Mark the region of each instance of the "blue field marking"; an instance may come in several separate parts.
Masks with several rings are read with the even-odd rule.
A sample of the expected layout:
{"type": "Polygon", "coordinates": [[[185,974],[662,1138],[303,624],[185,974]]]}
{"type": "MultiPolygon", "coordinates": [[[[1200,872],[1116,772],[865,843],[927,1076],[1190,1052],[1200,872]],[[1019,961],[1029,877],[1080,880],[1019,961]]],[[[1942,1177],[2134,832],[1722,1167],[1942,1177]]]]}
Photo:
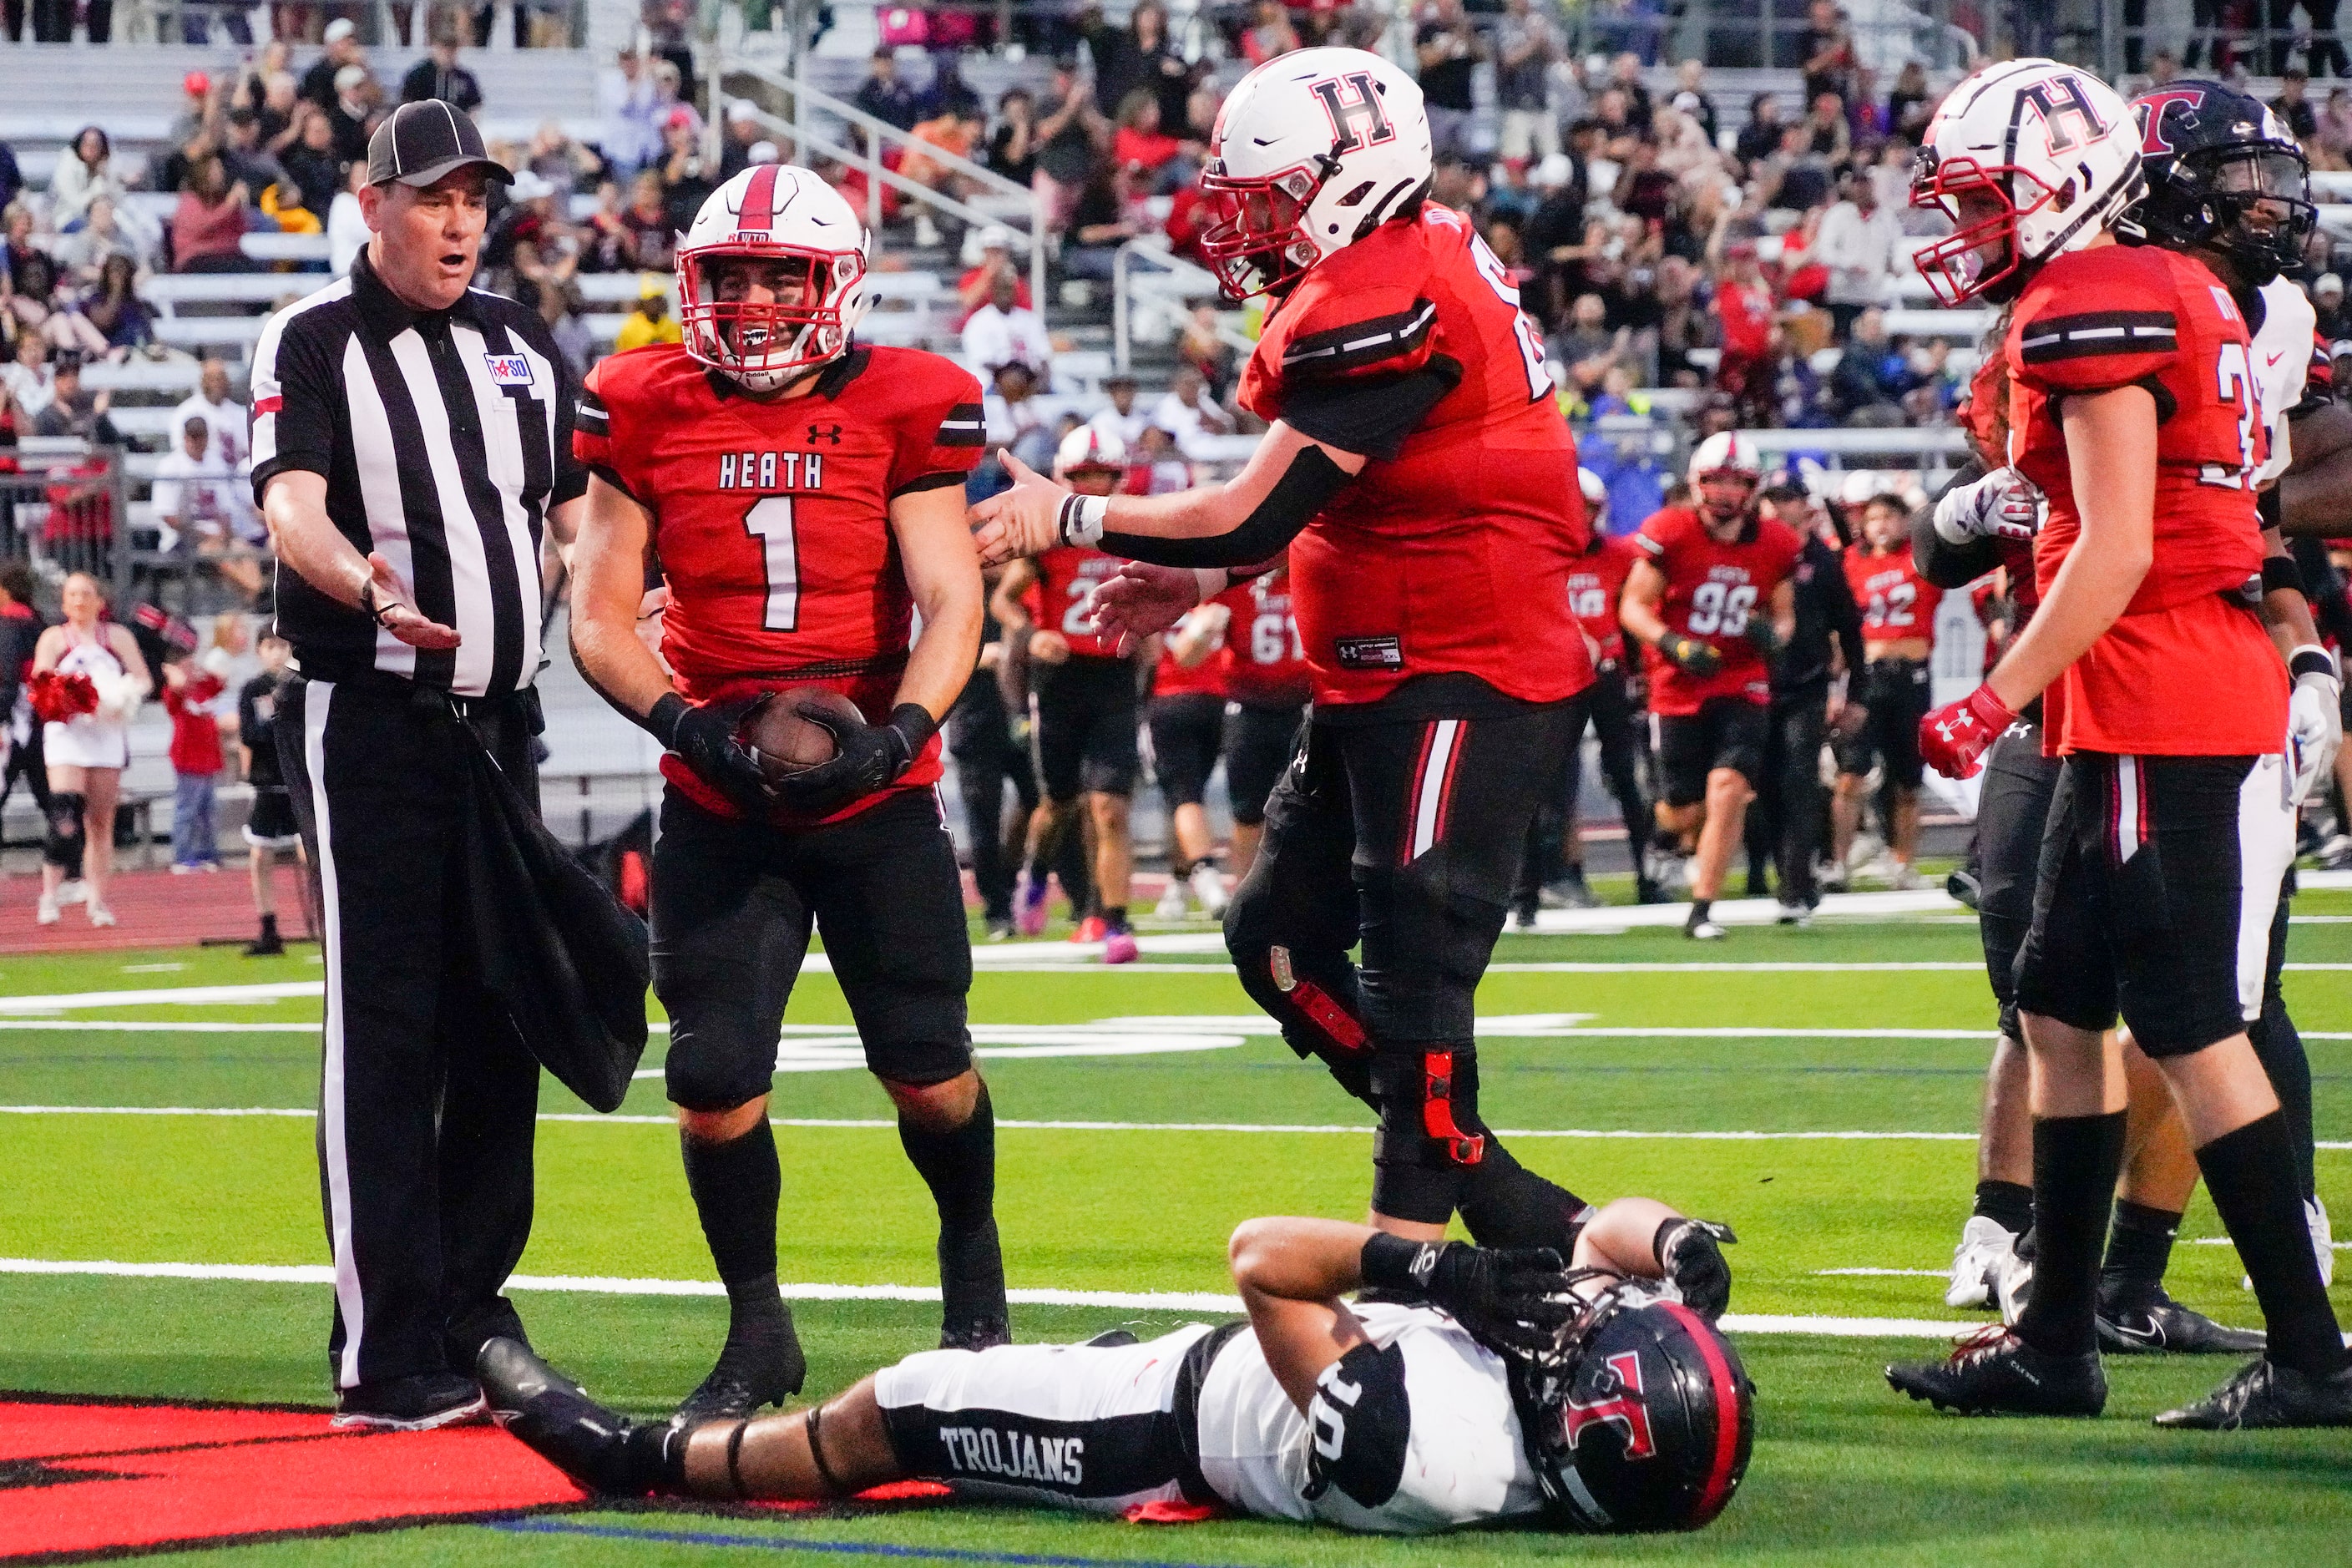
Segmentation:
{"type": "Polygon", "coordinates": [[[699,1531],[643,1530],[619,1526],[584,1524],[552,1519],[522,1519],[490,1522],[485,1528],[514,1533],[535,1533],[660,1543],[878,1557],[923,1562],[945,1562],[1005,1565],[1009,1568],[1216,1568],[1213,1565],[1146,1559],[1106,1558],[847,1542],[812,1541],[699,1531]]]}

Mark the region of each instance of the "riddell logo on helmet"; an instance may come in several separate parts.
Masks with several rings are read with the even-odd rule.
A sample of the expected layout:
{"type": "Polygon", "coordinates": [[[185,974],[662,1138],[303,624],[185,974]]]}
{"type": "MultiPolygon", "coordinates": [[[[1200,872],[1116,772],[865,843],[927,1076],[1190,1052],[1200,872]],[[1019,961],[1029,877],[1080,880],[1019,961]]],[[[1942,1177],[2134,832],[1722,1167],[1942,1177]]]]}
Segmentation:
{"type": "Polygon", "coordinates": [[[2050,153],[2059,156],[2105,135],[2110,128],[2096,110],[2080,78],[2071,72],[2056,74],[2046,80],[2031,83],[2019,90],[2016,111],[2021,115],[2029,108],[2042,120],[2047,134],[2050,153]]]}
{"type": "Polygon", "coordinates": [[[1394,140],[1397,133],[1383,107],[1375,82],[1368,72],[1360,71],[1315,81],[1309,87],[1327,110],[1335,136],[1332,152],[1335,156],[1394,140]],[[1342,98],[1343,89],[1352,93],[1351,98],[1342,98]]]}
{"type": "Polygon", "coordinates": [[[1582,1432],[1595,1424],[1621,1426],[1626,1436],[1622,1456],[1632,1460],[1654,1458],[1656,1450],[1642,1396],[1643,1389],[1638,1352],[1629,1351],[1607,1356],[1605,1364],[1618,1381],[1621,1390],[1612,1396],[1591,1401],[1569,1400],[1566,1409],[1566,1435],[1571,1450],[1579,1445],[1582,1432]]]}

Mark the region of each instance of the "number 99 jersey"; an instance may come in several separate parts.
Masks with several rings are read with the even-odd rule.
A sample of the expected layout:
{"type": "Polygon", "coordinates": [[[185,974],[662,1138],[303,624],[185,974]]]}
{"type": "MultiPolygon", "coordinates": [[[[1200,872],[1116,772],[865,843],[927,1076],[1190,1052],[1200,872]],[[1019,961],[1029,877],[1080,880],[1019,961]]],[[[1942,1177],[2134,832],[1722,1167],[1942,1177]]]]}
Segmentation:
{"type": "Polygon", "coordinates": [[[2019,298],[2002,349],[2011,369],[2010,459],[2049,497],[2049,518],[2035,544],[2036,585],[2044,595],[2082,531],[2062,418],[2063,399],[2140,385],[2153,395],[2158,422],[2152,563],[2122,616],[2045,694],[2045,739],[2055,751],[2160,755],[2255,755],[2280,750],[2285,731],[2285,673],[2242,589],[2261,573],[2263,552],[2253,479],[2268,461],[2270,433],[2248,325],[2230,293],[2198,259],[2155,247],[2106,246],[2061,256],[2046,265],[2019,298]]]}
{"type": "Polygon", "coordinates": [[[1668,717],[1695,715],[1712,698],[1738,698],[1762,707],[1769,702],[1769,673],[1764,658],[1748,635],[1751,618],[1769,617],[1772,592],[1791,574],[1803,548],[1795,531],[1775,519],[1751,518],[1737,539],[1726,543],[1711,535],[1694,509],[1674,505],[1651,515],[1633,537],[1643,555],[1665,577],[1666,588],[1658,610],[1667,628],[1711,646],[1721,658],[1720,668],[1707,677],[1696,677],[1664,658],[1654,647],[1643,649],[1653,713],[1668,717]]]}

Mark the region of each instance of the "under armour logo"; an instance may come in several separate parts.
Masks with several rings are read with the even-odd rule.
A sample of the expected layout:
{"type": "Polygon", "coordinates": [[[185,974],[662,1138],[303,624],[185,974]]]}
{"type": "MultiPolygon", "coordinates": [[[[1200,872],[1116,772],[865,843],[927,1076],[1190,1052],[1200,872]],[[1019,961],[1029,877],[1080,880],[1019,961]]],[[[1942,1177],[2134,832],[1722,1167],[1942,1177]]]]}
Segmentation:
{"type": "Polygon", "coordinates": [[[1956,742],[1959,734],[1974,728],[1977,721],[1972,712],[1964,710],[1948,719],[1937,721],[1936,728],[1941,739],[1949,743],[1956,742]]]}
{"type": "Polygon", "coordinates": [[[1631,1351],[1607,1356],[1605,1364],[1621,1386],[1619,1393],[1591,1401],[1569,1400],[1566,1410],[1566,1435],[1571,1451],[1578,1446],[1583,1431],[1597,1424],[1619,1426],[1626,1435],[1622,1457],[1631,1459],[1651,1458],[1656,1452],[1645,1408],[1641,1399],[1643,1385],[1638,1353],[1631,1351]]]}
{"type": "Polygon", "coordinates": [[[1314,82],[1309,89],[1321,101],[1330,120],[1335,138],[1331,151],[1334,157],[1368,146],[1392,141],[1397,134],[1381,102],[1378,90],[1369,72],[1360,71],[1314,82]],[[1353,99],[1342,100],[1342,87],[1352,89],[1353,99]]]}
{"type": "Polygon", "coordinates": [[[812,443],[821,439],[826,440],[836,446],[840,444],[844,426],[837,424],[824,427],[812,423],[808,427],[807,440],[812,443]]]}

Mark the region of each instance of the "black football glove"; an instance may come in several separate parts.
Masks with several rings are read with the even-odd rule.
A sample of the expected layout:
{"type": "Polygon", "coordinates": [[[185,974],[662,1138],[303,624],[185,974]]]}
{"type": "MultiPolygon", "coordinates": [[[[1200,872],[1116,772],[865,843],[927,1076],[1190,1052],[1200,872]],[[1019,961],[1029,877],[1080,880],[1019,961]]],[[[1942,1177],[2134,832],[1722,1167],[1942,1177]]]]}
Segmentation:
{"type": "Polygon", "coordinates": [[[1548,1348],[1573,1310],[1563,1288],[1564,1264],[1552,1248],[1487,1248],[1463,1242],[1417,1243],[1382,1233],[1367,1239],[1360,1257],[1360,1273],[1365,1286],[1396,1289],[1417,1289],[1483,1340],[1529,1351],[1548,1348]]]}
{"type": "Polygon", "coordinates": [[[1681,634],[1667,633],[1655,645],[1663,658],[1695,678],[1703,679],[1719,671],[1722,664],[1721,655],[1710,645],[1681,634]]]}
{"type": "Polygon", "coordinates": [[[1754,615],[1747,621],[1746,636],[1752,646],[1768,660],[1777,655],[1782,646],[1776,625],[1769,616],[1754,615]]]}
{"type": "Polygon", "coordinates": [[[1653,1243],[1663,1275],[1675,1285],[1685,1305],[1712,1324],[1727,1307],[1732,1276],[1720,1247],[1738,1240],[1727,1225],[1677,1216],[1662,1224],[1653,1243]]]}
{"type": "Polygon", "coordinates": [[[776,800],[755,758],[739,738],[741,724],[764,699],[750,699],[698,705],[689,703],[675,693],[665,693],[644,720],[645,727],[669,751],[677,754],[698,777],[749,816],[765,817],[776,800]]]}
{"type": "Polygon", "coordinates": [[[775,784],[778,799],[793,811],[814,816],[826,816],[887,787],[902,774],[937,731],[937,722],[927,709],[917,703],[899,703],[887,722],[878,726],[844,721],[838,725],[816,711],[803,715],[834,733],[837,755],[824,763],[785,777],[775,784]]]}

